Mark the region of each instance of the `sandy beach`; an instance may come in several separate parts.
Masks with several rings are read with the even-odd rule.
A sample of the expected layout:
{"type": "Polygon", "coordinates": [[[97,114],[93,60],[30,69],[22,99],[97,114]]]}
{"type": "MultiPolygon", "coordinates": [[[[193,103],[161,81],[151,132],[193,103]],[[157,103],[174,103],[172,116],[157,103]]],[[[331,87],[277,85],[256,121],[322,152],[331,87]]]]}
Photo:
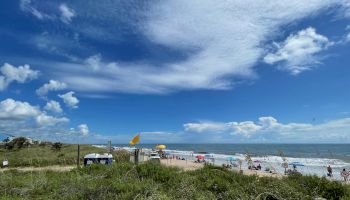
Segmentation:
{"type": "Polygon", "coordinates": [[[161,159],[161,164],[166,166],[170,166],[177,167],[184,169],[186,171],[190,170],[194,170],[202,168],[204,165],[201,163],[196,163],[192,161],[188,160],[184,160],[170,159],[161,159]]]}
{"type": "MultiPolygon", "coordinates": [[[[190,170],[194,170],[202,168],[205,165],[202,163],[195,163],[195,162],[191,160],[187,160],[167,159],[162,159],[161,162],[162,165],[168,166],[172,166],[181,168],[185,170],[186,171],[190,170]]],[[[270,177],[281,178],[286,176],[278,173],[270,173],[262,171],[252,170],[245,169],[243,172],[244,175],[256,175],[260,177],[270,177]]],[[[234,168],[231,170],[238,172],[239,172],[239,168],[234,168]]]]}

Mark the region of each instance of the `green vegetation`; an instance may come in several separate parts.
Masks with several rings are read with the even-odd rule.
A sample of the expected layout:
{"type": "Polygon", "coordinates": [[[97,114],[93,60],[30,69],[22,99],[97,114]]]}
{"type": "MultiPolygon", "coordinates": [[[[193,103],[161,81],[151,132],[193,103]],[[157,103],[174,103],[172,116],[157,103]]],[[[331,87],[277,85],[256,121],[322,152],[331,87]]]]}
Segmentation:
{"type": "Polygon", "coordinates": [[[272,199],[313,199],[316,197],[323,197],[329,199],[349,199],[349,192],[346,187],[336,182],[331,182],[323,178],[312,177],[308,176],[292,176],[284,179],[268,178],[260,178],[256,176],[247,176],[226,170],[220,167],[207,166],[201,170],[191,171],[182,171],[176,168],[170,168],[151,163],[141,164],[137,166],[127,162],[119,162],[111,166],[97,165],[78,169],[68,172],[36,171],[37,172],[20,172],[12,170],[0,173],[0,195],[5,199],[175,199],[272,199]]]}
{"type": "MultiPolygon", "coordinates": [[[[136,165],[129,162],[129,152],[119,151],[114,153],[115,162],[112,166],[98,165],[84,167],[67,172],[49,171],[41,171],[25,172],[12,169],[0,172],[0,199],[130,199],[257,199],[265,199],[269,200],[280,199],[314,199],[319,196],[328,199],[350,199],[350,188],[339,183],[330,181],[324,178],[296,175],[281,179],[265,177],[248,176],[233,172],[221,167],[206,166],[202,169],[194,171],[183,171],[177,168],[167,167],[152,163],[147,163],[136,165]]],[[[77,145],[43,143],[34,145],[18,147],[11,149],[0,149],[0,160],[8,159],[11,167],[22,166],[76,165],[77,145]]],[[[81,158],[88,153],[102,153],[106,150],[86,145],[81,145],[81,158]]]]}
{"type": "MultiPolygon", "coordinates": [[[[33,166],[37,167],[41,166],[58,165],[72,165],[76,164],[77,160],[77,145],[69,144],[59,144],[44,143],[40,144],[32,145],[30,147],[26,146],[26,147],[6,149],[2,148],[0,150],[0,161],[7,159],[10,167],[16,167],[33,166]]],[[[91,153],[102,153],[106,152],[106,150],[88,145],[80,145],[80,157],[82,161],[84,155],[91,153]]]]}

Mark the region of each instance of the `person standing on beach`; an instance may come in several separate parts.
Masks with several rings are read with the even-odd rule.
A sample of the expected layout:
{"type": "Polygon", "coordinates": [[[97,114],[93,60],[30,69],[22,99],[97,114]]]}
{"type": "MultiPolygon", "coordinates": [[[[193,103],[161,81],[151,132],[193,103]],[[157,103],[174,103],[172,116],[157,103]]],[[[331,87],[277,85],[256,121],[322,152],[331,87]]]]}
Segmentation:
{"type": "Polygon", "coordinates": [[[349,175],[350,174],[346,171],[345,167],[341,172],[341,176],[343,177],[345,182],[346,182],[349,175]]]}
{"type": "Polygon", "coordinates": [[[333,176],[332,173],[332,169],[330,165],[328,165],[327,169],[328,173],[327,176],[332,177],[333,176]]]}

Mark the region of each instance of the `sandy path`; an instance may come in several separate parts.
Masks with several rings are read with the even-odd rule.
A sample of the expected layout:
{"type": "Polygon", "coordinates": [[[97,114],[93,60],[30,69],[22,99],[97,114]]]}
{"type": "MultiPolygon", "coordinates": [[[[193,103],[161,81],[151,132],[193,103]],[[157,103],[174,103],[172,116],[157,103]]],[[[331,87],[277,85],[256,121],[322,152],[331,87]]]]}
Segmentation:
{"type": "Polygon", "coordinates": [[[0,169],[0,172],[2,172],[10,170],[16,170],[24,172],[33,171],[50,171],[63,172],[70,171],[75,168],[76,168],[76,165],[70,166],[64,166],[54,165],[54,166],[36,167],[20,167],[6,168],[0,169]]]}

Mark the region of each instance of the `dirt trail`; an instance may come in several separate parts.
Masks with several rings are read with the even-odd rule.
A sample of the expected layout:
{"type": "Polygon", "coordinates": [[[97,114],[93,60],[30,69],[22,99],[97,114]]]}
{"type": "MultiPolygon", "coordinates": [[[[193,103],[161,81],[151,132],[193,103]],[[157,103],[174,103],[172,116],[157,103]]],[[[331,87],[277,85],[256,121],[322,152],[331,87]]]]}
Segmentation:
{"type": "Polygon", "coordinates": [[[10,170],[16,170],[24,172],[33,171],[50,171],[63,172],[70,171],[75,168],[76,168],[76,165],[67,166],[63,166],[55,165],[54,166],[36,167],[13,167],[0,169],[0,172],[2,172],[10,170]]]}

